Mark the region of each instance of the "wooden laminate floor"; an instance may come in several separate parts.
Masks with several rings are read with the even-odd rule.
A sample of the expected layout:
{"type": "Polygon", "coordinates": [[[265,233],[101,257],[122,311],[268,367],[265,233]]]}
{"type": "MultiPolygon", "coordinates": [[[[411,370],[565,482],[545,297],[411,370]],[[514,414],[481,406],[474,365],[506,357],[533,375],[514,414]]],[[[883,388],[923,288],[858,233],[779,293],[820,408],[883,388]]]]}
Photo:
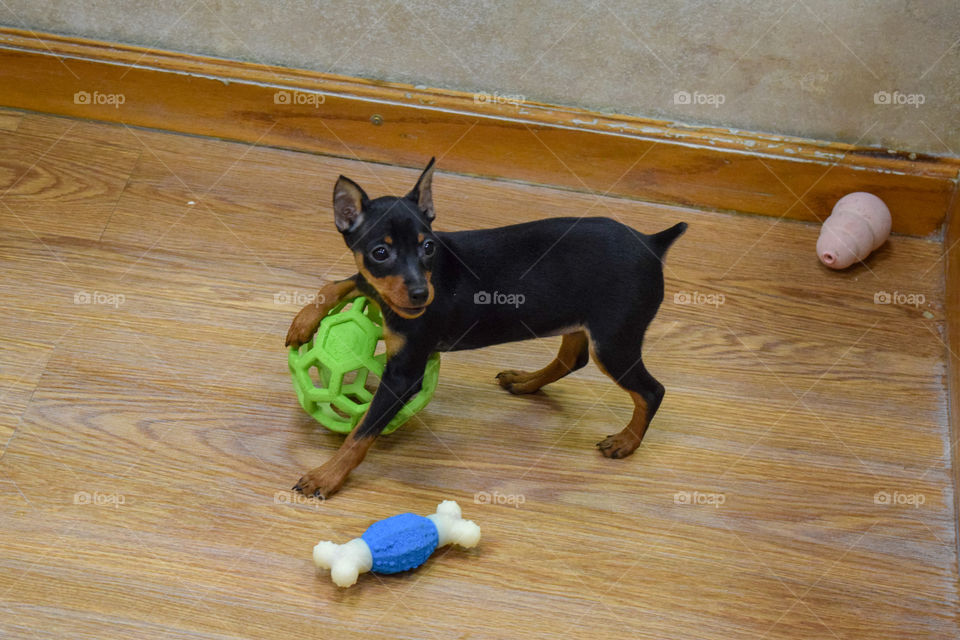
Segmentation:
{"type": "Polygon", "coordinates": [[[625,460],[603,459],[593,443],[621,428],[631,416],[631,401],[592,364],[532,397],[512,397],[493,383],[500,369],[540,367],[554,356],[558,337],[444,356],[438,393],[420,416],[378,443],[341,492],[324,503],[288,491],[302,472],[327,460],[341,440],[301,412],[291,388],[282,341],[300,297],[355,268],[332,223],[330,193],[337,174],[351,175],[373,196],[406,192],[417,176],[413,170],[33,114],[0,110],[0,636],[7,638],[881,638],[953,638],[957,636],[957,561],[945,397],[941,247],[938,242],[897,236],[862,268],[830,273],[814,258],[815,226],[763,218],[696,211],[440,173],[434,181],[438,230],[486,227],[557,215],[608,215],[649,233],[685,219],[691,227],[668,255],[666,300],[648,335],[645,362],[667,388],[666,400],[638,452],[625,460]],[[311,564],[311,548],[319,539],[349,540],[376,520],[404,511],[429,514],[441,499],[456,499],[484,531],[476,550],[442,550],[417,571],[395,576],[364,575],[350,590],[339,590],[311,564]]]}

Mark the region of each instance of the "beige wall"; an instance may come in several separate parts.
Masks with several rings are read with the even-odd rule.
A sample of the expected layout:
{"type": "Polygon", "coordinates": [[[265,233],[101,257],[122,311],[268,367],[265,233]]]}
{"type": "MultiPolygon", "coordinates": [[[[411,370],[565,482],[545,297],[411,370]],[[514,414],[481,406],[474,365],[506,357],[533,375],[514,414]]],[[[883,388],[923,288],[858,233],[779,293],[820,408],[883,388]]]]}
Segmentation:
{"type": "Polygon", "coordinates": [[[843,141],[938,154],[960,155],[960,5],[957,0],[784,0],[633,2],[626,0],[453,0],[445,3],[420,0],[267,1],[241,0],[4,0],[0,5],[0,22],[8,25],[380,79],[486,93],[518,94],[534,100],[628,114],[843,141]],[[907,104],[875,104],[877,91],[890,93],[907,104]],[[690,104],[674,98],[677,92],[690,93],[690,104]]]}

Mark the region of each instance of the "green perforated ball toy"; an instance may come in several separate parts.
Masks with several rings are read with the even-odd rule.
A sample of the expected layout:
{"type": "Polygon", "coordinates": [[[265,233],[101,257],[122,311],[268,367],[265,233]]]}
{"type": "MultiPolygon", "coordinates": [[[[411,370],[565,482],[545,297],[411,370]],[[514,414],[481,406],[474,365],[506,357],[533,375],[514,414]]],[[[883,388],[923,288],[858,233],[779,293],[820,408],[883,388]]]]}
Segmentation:
{"type": "MultiPolygon", "coordinates": [[[[386,353],[377,353],[379,344],[383,341],[383,321],[378,307],[363,296],[336,305],[321,322],[311,341],[299,347],[291,347],[288,356],[288,363],[299,402],[305,411],[330,430],[341,433],[349,433],[359,422],[369,407],[374,393],[366,387],[371,372],[379,379],[383,374],[386,363],[386,353]]],[[[437,352],[430,356],[426,366],[420,391],[397,414],[383,430],[383,434],[391,433],[428,404],[437,386],[440,358],[437,352]]]]}

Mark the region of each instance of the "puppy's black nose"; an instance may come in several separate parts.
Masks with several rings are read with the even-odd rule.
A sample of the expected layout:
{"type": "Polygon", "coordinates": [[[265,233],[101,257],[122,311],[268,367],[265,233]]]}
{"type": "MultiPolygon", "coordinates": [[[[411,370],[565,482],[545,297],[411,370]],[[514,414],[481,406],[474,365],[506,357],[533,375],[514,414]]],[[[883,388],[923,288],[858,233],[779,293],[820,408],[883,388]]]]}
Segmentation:
{"type": "Polygon", "coordinates": [[[428,297],[428,288],[425,286],[409,287],[408,293],[410,301],[414,306],[420,306],[426,304],[428,297]]]}

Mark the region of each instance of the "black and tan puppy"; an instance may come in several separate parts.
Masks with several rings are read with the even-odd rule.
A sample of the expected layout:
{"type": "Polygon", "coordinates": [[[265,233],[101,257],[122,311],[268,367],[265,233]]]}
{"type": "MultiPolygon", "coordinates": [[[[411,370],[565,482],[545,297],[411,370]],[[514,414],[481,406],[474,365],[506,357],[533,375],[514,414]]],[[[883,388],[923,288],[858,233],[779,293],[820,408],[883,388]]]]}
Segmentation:
{"type": "Polygon", "coordinates": [[[532,393],[587,364],[589,350],[598,366],[632,397],[636,410],[625,428],[597,444],[604,456],[617,459],[630,455],[638,446],[664,395],[664,388],[646,369],[641,358],[642,338],[663,299],[662,259],[670,245],[686,228],[685,222],[653,235],[645,235],[609,218],[555,218],[492,229],[446,233],[432,230],[435,214],[432,196],[433,159],[405,197],[383,197],[371,200],[357,184],[341,175],[333,193],[334,221],[356,259],[358,274],[322,288],[317,303],[304,307],[293,320],[285,342],[297,346],[309,341],[325,314],[339,301],[363,295],[377,301],[383,313],[388,362],[367,414],[329,461],[305,474],[294,488],[308,495],[328,496],[337,491],[396,412],[419,391],[426,362],[432,352],[471,349],[541,336],[563,335],[559,355],[547,366],[535,372],[503,371],[496,377],[503,388],[515,394],[532,393]]]}

